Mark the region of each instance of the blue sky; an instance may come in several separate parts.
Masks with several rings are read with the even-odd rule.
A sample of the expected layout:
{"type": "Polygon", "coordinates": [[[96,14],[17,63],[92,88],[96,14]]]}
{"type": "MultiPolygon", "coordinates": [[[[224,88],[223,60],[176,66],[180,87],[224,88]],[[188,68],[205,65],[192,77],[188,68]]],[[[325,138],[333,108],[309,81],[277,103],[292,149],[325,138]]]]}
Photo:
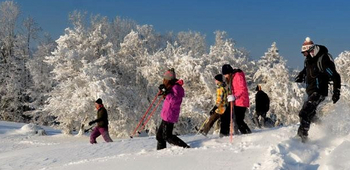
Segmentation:
{"type": "Polygon", "coordinates": [[[206,35],[208,44],[213,44],[214,40],[214,31],[219,30],[226,31],[230,37],[236,41],[236,47],[243,48],[250,52],[251,59],[257,59],[264,55],[273,42],[276,42],[280,53],[287,60],[290,67],[299,68],[303,66],[303,57],[300,52],[301,45],[307,35],[317,44],[326,45],[333,56],[337,56],[342,52],[346,50],[350,50],[350,1],[346,0],[311,0],[307,1],[295,0],[214,0],[210,1],[202,0],[147,0],[142,1],[122,0],[16,0],[21,9],[22,16],[32,16],[38,24],[42,27],[44,31],[49,32],[54,38],[58,38],[68,26],[68,13],[77,10],[86,11],[93,14],[100,14],[111,19],[118,16],[135,20],[139,24],[146,24],[153,25],[158,32],[163,33],[170,31],[176,32],[192,30],[200,32],[206,35]]]}

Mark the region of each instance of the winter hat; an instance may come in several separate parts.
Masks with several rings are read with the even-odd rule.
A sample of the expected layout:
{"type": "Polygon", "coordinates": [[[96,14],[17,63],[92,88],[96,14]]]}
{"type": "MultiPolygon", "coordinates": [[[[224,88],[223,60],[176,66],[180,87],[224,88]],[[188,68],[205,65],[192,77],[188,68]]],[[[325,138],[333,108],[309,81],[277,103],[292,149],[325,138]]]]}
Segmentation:
{"type": "Polygon", "coordinates": [[[310,37],[306,37],[306,38],[303,44],[302,45],[301,51],[302,53],[309,50],[311,46],[312,47],[314,45],[313,41],[311,41],[310,37]]]}
{"type": "Polygon", "coordinates": [[[176,79],[176,75],[174,69],[175,68],[172,68],[168,70],[164,73],[164,79],[169,80],[171,80],[176,79]]]}
{"type": "Polygon", "coordinates": [[[256,89],[254,90],[259,91],[261,90],[261,85],[257,85],[256,89]]]}
{"type": "Polygon", "coordinates": [[[215,76],[215,80],[222,82],[223,82],[223,75],[222,74],[218,74],[215,76]]]}
{"type": "Polygon", "coordinates": [[[102,104],[102,99],[100,98],[99,97],[96,101],[97,104],[102,104]]]}
{"type": "Polygon", "coordinates": [[[222,74],[225,75],[231,73],[235,72],[234,71],[232,67],[228,64],[224,64],[222,67],[222,74]]]}

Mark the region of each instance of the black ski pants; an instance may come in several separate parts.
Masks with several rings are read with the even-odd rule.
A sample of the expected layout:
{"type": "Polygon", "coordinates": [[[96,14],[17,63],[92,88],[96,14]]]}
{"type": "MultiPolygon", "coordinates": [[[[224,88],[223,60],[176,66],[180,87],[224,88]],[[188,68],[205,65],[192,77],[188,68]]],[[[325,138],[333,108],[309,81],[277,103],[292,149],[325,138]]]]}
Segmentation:
{"type": "MultiPolygon", "coordinates": [[[[236,122],[238,129],[241,133],[242,134],[246,134],[251,133],[251,131],[247,124],[244,122],[245,114],[247,108],[245,107],[234,106],[234,111],[236,122]]],[[[231,110],[229,105],[226,110],[221,119],[221,128],[220,133],[223,135],[229,135],[230,129],[230,114],[231,110]]]]}
{"type": "Polygon", "coordinates": [[[316,92],[313,92],[308,98],[306,102],[304,102],[303,106],[300,112],[299,111],[300,125],[298,131],[298,135],[301,136],[308,136],[308,132],[310,127],[311,122],[314,117],[316,113],[317,106],[323,101],[324,101],[325,97],[316,92]]]}
{"type": "Polygon", "coordinates": [[[230,131],[230,106],[229,104],[227,108],[226,106],[226,109],[223,115],[221,115],[220,133],[220,134],[224,136],[228,136],[230,131]]]}
{"type": "Polygon", "coordinates": [[[236,120],[238,128],[242,135],[243,134],[247,134],[251,133],[251,131],[247,124],[246,124],[244,120],[245,116],[245,113],[247,108],[245,107],[234,106],[235,113],[236,117],[236,120]]]}
{"type": "Polygon", "coordinates": [[[186,148],[189,148],[189,146],[183,141],[175,135],[172,134],[174,123],[167,122],[163,120],[162,119],[161,125],[160,125],[156,135],[156,138],[158,142],[157,145],[157,150],[163,149],[166,148],[166,142],[170,143],[171,144],[186,148]]]}
{"type": "Polygon", "coordinates": [[[267,112],[261,111],[256,111],[254,115],[253,116],[253,120],[254,124],[260,128],[261,128],[261,126],[259,121],[259,117],[260,115],[262,120],[261,123],[262,121],[262,126],[265,126],[266,116],[267,112]]]}

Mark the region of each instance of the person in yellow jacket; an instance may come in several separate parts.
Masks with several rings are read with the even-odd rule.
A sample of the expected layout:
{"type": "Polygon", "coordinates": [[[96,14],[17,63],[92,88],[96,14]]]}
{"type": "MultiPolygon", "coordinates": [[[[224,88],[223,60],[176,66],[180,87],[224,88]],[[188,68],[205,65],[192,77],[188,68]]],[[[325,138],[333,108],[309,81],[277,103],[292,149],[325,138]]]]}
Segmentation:
{"type": "MultiPolygon", "coordinates": [[[[225,87],[225,83],[223,81],[223,75],[221,74],[219,74],[215,76],[215,82],[217,86],[216,95],[216,101],[215,105],[211,111],[210,110],[210,114],[209,121],[203,126],[205,127],[201,130],[201,134],[205,136],[206,136],[209,131],[215,122],[216,121],[220,118],[221,120],[223,113],[224,115],[227,105],[228,105],[227,100],[227,91],[225,87]]],[[[223,130],[224,130],[224,128],[220,128],[223,130]]],[[[220,131],[221,134],[221,130],[220,131]]]]}

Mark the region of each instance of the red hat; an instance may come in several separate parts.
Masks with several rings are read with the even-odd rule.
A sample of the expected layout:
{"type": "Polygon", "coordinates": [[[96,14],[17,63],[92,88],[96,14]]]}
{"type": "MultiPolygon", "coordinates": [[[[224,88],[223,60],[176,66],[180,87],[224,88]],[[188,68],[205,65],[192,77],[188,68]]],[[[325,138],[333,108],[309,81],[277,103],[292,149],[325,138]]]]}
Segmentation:
{"type": "Polygon", "coordinates": [[[312,47],[314,45],[313,41],[310,41],[312,40],[308,37],[307,36],[303,44],[302,45],[301,51],[302,53],[309,50],[311,46],[312,47]]]}
{"type": "Polygon", "coordinates": [[[164,73],[164,79],[169,80],[171,80],[176,79],[176,75],[174,69],[175,68],[172,68],[168,70],[164,73]]]}

